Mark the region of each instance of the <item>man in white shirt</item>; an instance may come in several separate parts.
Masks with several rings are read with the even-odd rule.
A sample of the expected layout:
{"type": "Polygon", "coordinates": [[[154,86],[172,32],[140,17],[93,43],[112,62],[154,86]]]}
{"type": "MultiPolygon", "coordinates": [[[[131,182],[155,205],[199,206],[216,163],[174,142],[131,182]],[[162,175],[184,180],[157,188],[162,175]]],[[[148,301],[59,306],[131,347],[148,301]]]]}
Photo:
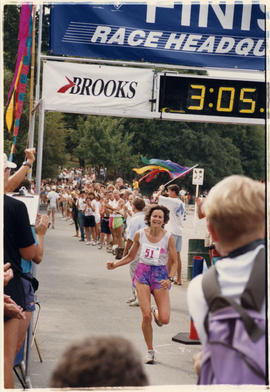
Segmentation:
{"type": "MultiPolygon", "coordinates": [[[[145,218],[145,214],[144,207],[145,209],[145,204],[144,200],[140,198],[136,198],[132,204],[132,210],[134,215],[131,218],[129,223],[127,236],[127,240],[123,254],[123,257],[128,254],[128,252],[132,245],[134,240],[135,233],[142,228],[146,227],[145,218]]],[[[126,302],[131,306],[139,306],[136,294],[136,290],[133,286],[132,281],[133,275],[139,261],[139,256],[140,252],[138,251],[134,261],[129,264],[131,280],[132,291],[133,297],[126,302]]]]}
{"type": "Polygon", "coordinates": [[[59,194],[56,191],[56,186],[54,185],[53,184],[52,189],[47,195],[48,203],[47,211],[47,215],[50,217],[51,212],[52,214],[52,229],[56,228],[55,227],[55,213],[57,206],[57,199],[59,198],[59,194]]]}
{"type": "Polygon", "coordinates": [[[184,204],[178,196],[179,194],[179,186],[175,184],[168,186],[168,197],[161,196],[162,191],[166,188],[162,184],[159,191],[156,195],[157,200],[158,198],[158,204],[166,206],[170,212],[170,217],[169,221],[165,227],[167,231],[171,232],[175,241],[177,254],[177,276],[176,285],[182,285],[181,274],[181,258],[180,254],[182,247],[183,220],[186,220],[186,213],[184,204]]]}
{"type": "Polygon", "coordinates": [[[84,242],[85,238],[84,223],[84,214],[83,210],[85,205],[85,192],[83,191],[81,191],[78,200],[78,218],[80,230],[81,237],[79,241],[82,242],[84,242]]]}

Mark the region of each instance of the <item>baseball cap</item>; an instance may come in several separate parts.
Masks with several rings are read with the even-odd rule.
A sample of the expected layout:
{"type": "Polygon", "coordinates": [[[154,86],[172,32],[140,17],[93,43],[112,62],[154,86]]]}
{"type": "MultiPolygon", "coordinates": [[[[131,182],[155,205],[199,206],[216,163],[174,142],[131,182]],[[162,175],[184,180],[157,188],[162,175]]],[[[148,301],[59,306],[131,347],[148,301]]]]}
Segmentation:
{"type": "Polygon", "coordinates": [[[12,169],[17,167],[16,163],[12,162],[7,159],[7,156],[4,152],[3,156],[4,154],[4,169],[8,168],[12,169]]]}

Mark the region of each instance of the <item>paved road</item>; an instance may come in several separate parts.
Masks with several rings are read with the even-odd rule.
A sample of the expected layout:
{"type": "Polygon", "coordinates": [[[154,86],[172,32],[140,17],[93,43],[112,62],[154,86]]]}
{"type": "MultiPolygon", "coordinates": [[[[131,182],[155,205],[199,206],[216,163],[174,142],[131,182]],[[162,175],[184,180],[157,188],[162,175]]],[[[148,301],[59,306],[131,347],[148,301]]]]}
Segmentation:
{"type": "MultiPolygon", "coordinates": [[[[99,250],[93,246],[87,246],[74,237],[74,226],[57,215],[55,230],[49,229],[46,238],[45,245],[46,249],[44,259],[37,269],[37,276],[40,282],[40,287],[38,291],[38,300],[42,306],[37,331],[37,340],[43,360],[41,364],[36,350],[33,345],[30,367],[32,387],[37,388],[44,388],[49,386],[50,375],[63,351],[72,341],[91,335],[120,335],[131,340],[143,356],[145,352],[145,346],[140,327],[141,321],[140,309],[129,307],[125,302],[131,295],[128,265],[112,271],[106,270],[106,261],[113,257],[104,250],[99,250]]],[[[189,332],[190,321],[186,306],[187,272],[187,251],[189,238],[204,238],[205,221],[194,221],[193,214],[189,214],[185,226],[182,257],[183,261],[183,274],[184,282],[183,286],[173,286],[171,290],[171,321],[169,325],[159,328],[154,323],[154,345],[157,352],[157,365],[144,365],[151,385],[184,385],[196,383],[196,377],[193,370],[192,355],[200,350],[200,346],[184,345],[171,340],[179,332],[189,332]]]]}

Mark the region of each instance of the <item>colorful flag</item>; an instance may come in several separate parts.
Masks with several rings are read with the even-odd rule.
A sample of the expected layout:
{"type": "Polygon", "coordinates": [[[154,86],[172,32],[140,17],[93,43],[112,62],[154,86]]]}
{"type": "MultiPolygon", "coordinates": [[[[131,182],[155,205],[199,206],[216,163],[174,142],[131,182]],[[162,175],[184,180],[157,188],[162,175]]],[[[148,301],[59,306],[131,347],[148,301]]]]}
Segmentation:
{"type": "Polygon", "coordinates": [[[7,106],[5,118],[7,127],[10,133],[13,128],[13,135],[14,137],[9,158],[12,161],[19,130],[21,116],[24,102],[27,82],[27,78],[31,61],[32,39],[33,22],[32,19],[32,5],[26,4],[22,4],[21,11],[19,33],[18,38],[20,41],[17,57],[17,61],[12,85],[10,89],[6,106],[7,106]]]}
{"type": "Polygon", "coordinates": [[[138,180],[140,183],[143,179],[144,181],[149,182],[154,178],[160,173],[164,172],[168,173],[171,178],[174,179],[179,178],[183,176],[193,169],[191,168],[182,166],[169,160],[151,159],[149,160],[143,157],[141,157],[142,162],[148,165],[141,168],[132,168],[138,174],[143,174],[149,172],[138,180]]]}
{"type": "Polygon", "coordinates": [[[30,22],[31,19],[32,5],[26,4],[21,5],[20,21],[18,39],[20,41],[17,56],[17,60],[12,84],[9,92],[7,101],[6,106],[8,106],[9,100],[13,91],[15,83],[16,82],[22,58],[24,54],[24,51],[29,34],[30,22]]]}
{"type": "Polygon", "coordinates": [[[180,166],[180,165],[169,160],[163,161],[165,160],[153,159],[147,160],[146,158],[142,157],[141,159],[143,163],[150,165],[158,165],[163,167],[166,168],[172,172],[178,172],[180,173],[185,171],[189,168],[188,167],[180,166]]]}

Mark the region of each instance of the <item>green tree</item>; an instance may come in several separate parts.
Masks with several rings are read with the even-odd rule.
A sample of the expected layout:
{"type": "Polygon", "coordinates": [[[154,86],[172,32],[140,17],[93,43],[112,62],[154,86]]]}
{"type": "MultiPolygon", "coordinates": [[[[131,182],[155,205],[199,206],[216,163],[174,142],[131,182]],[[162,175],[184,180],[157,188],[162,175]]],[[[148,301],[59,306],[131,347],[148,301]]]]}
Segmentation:
{"type": "Polygon", "coordinates": [[[239,148],[241,155],[241,160],[244,174],[258,180],[265,179],[266,163],[266,131],[264,126],[254,125],[256,126],[241,126],[233,125],[224,127],[221,133],[222,137],[229,137],[232,141],[233,144],[239,148]]]}
{"type": "MultiPolygon", "coordinates": [[[[125,119],[125,127],[135,132],[133,147],[133,153],[142,155],[148,158],[156,158],[165,160],[169,159],[183,166],[193,167],[196,164],[205,169],[205,175],[204,188],[208,189],[221,179],[226,176],[233,173],[243,173],[240,150],[235,146],[230,138],[221,135],[220,128],[215,124],[194,123],[141,120],[125,119]]],[[[171,178],[161,174],[148,184],[141,183],[144,188],[151,188],[151,184],[159,186],[161,180],[166,183],[171,178]]],[[[191,173],[173,182],[192,190],[191,179],[190,181],[191,173]]]]}
{"type": "Polygon", "coordinates": [[[9,69],[13,71],[15,70],[15,66],[17,57],[17,51],[19,42],[17,38],[18,38],[18,34],[20,15],[20,7],[13,5],[4,5],[4,19],[3,24],[4,38],[3,42],[4,56],[4,66],[9,69]]]}
{"type": "Polygon", "coordinates": [[[80,138],[79,145],[75,148],[74,152],[77,156],[86,161],[90,164],[96,166],[99,171],[100,166],[107,167],[109,176],[116,176],[122,174],[129,175],[130,170],[138,161],[138,156],[133,156],[132,151],[132,142],[134,134],[129,132],[125,132],[122,122],[122,119],[116,118],[92,116],[87,116],[86,121],[83,117],[79,122],[78,131],[80,138]]]}
{"type": "MultiPolygon", "coordinates": [[[[45,114],[44,131],[44,142],[43,151],[42,174],[42,178],[53,178],[57,176],[58,172],[58,166],[63,166],[66,162],[65,135],[65,130],[62,113],[56,112],[49,112],[45,114]]],[[[38,136],[36,133],[36,139],[38,136]]]]}

